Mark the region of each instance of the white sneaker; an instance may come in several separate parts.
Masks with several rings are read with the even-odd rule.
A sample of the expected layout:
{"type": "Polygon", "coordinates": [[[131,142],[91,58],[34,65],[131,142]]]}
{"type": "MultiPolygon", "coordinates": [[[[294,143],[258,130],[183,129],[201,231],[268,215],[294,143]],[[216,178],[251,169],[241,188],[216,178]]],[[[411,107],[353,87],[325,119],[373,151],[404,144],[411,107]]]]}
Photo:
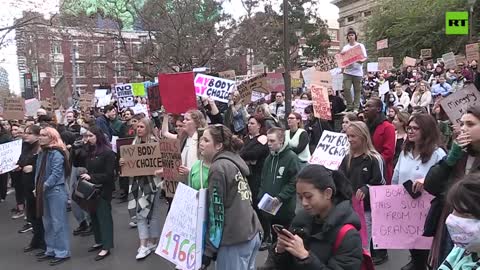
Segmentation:
{"type": "Polygon", "coordinates": [[[152,243],[148,243],[147,245],[147,249],[148,248],[152,251],[150,252],[155,252],[155,251],[157,247],[157,245],[152,243]]]}
{"type": "Polygon", "coordinates": [[[136,254],[136,259],[139,260],[146,258],[149,254],[150,256],[151,250],[147,247],[141,246],[138,251],[137,256],[136,254]]]}
{"type": "Polygon", "coordinates": [[[130,229],[131,228],[136,228],[137,226],[137,222],[136,221],[133,221],[129,222],[130,229]]]}

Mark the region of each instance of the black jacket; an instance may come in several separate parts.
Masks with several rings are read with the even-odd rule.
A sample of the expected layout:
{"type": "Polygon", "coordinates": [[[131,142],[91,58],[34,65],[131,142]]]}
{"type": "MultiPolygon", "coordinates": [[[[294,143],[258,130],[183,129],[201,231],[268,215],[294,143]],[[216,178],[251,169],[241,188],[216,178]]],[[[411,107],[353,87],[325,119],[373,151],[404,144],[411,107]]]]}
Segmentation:
{"type": "Polygon", "coordinates": [[[245,143],[239,154],[242,159],[246,162],[250,170],[250,176],[247,177],[250,188],[252,192],[252,195],[254,206],[256,206],[258,202],[257,198],[261,182],[261,176],[264,163],[265,159],[269,154],[269,149],[267,144],[263,144],[258,141],[258,137],[250,138],[247,136],[245,140],[245,143]]]}
{"type": "Polygon", "coordinates": [[[350,270],[359,270],[363,259],[362,252],[362,244],[359,232],[354,230],[348,231],[335,254],[333,254],[333,249],[335,241],[340,230],[345,224],[351,224],[359,230],[361,226],[360,221],[356,213],[354,212],[350,201],[346,200],[336,204],[324,221],[318,221],[313,217],[301,210],[294,219],[290,231],[304,230],[305,234],[303,238],[305,247],[309,252],[309,257],[303,261],[299,260],[286,251],[282,254],[272,253],[276,268],[279,270],[318,270],[327,269],[350,270]]]}
{"type": "Polygon", "coordinates": [[[305,129],[307,132],[309,136],[309,147],[312,155],[316,148],[324,130],[333,131],[332,127],[331,126],[327,121],[316,118],[312,118],[314,119],[308,119],[305,125],[305,129]]]}

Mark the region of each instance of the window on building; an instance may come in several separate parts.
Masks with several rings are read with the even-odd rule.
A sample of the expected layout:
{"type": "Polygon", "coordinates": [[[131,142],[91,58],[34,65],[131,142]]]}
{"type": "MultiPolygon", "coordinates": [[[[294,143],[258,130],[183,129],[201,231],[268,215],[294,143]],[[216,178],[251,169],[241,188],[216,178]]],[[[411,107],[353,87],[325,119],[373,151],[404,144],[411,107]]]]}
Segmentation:
{"type": "Polygon", "coordinates": [[[125,66],[123,63],[115,63],[115,77],[126,77],[126,73],[125,66]]]}
{"type": "Polygon", "coordinates": [[[114,50],[115,50],[114,54],[117,56],[121,55],[122,53],[123,45],[121,41],[115,41],[115,43],[114,50]]]}
{"type": "Polygon", "coordinates": [[[106,78],[106,68],[105,64],[102,64],[98,63],[93,65],[93,76],[96,77],[102,78],[106,78]]]}
{"type": "Polygon", "coordinates": [[[79,41],[75,41],[74,43],[73,41],[73,49],[76,54],[75,58],[76,57],[79,58],[79,56],[82,52],[82,47],[83,47],[81,43],[79,41]]]}
{"type": "Polygon", "coordinates": [[[338,30],[328,30],[328,34],[330,38],[331,41],[338,41],[338,37],[337,34],[338,30]]]}
{"type": "Polygon", "coordinates": [[[353,22],[355,18],[353,17],[355,16],[349,16],[351,17],[347,17],[347,22],[353,22]]]}
{"type": "Polygon", "coordinates": [[[82,78],[80,77],[85,77],[86,75],[85,68],[85,64],[83,63],[77,63],[76,65],[75,72],[77,73],[75,73],[77,77],[82,78]]]}
{"type": "Polygon", "coordinates": [[[61,54],[62,52],[61,42],[59,41],[53,41],[51,44],[51,53],[54,54],[61,54]]]}
{"type": "Polygon", "coordinates": [[[144,44],[147,42],[147,36],[139,36],[140,41],[143,45],[144,44]]]}
{"type": "Polygon", "coordinates": [[[96,56],[104,56],[105,54],[105,45],[101,43],[99,43],[95,45],[95,49],[94,54],[96,56]]]}
{"type": "Polygon", "coordinates": [[[132,44],[132,55],[135,56],[139,54],[140,53],[141,45],[139,44],[132,44]]]}
{"type": "Polygon", "coordinates": [[[364,17],[367,17],[371,15],[373,13],[370,11],[365,11],[364,13],[364,17]]]}
{"type": "Polygon", "coordinates": [[[53,66],[53,76],[55,77],[59,77],[63,76],[63,64],[59,63],[55,63],[53,66]]]}

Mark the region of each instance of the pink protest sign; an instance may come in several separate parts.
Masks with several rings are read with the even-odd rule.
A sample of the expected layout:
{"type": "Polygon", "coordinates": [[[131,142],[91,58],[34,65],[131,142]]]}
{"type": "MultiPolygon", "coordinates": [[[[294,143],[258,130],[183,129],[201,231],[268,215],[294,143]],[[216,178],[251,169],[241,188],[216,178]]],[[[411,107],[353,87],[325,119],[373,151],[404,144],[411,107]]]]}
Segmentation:
{"type": "Polygon", "coordinates": [[[369,245],[367,231],[366,219],[365,218],[364,204],[363,200],[360,200],[356,199],[355,194],[352,198],[352,206],[355,212],[356,212],[360,219],[361,224],[360,235],[362,242],[362,246],[365,248],[369,249],[369,245]]]}
{"type": "Polygon", "coordinates": [[[337,54],[335,56],[338,66],[338,67],[343,68],[348,66],[358,61],[362,61],[366,58],[362,50],[360,45],[357,45],[343,53],[337,54]]]}
{"type": "Polygon", "coordinates": [[[414,199],[411,197],[402,185],[392,185],[388,186],[370,186],[370,196],[372,220],[372,238],[375,249],[430,249],[432,244],[432,237],[423,237],[424,226],[427,215],[430,208],[430,202],[434,197],[424,191],[421,197],[414,199]]]}

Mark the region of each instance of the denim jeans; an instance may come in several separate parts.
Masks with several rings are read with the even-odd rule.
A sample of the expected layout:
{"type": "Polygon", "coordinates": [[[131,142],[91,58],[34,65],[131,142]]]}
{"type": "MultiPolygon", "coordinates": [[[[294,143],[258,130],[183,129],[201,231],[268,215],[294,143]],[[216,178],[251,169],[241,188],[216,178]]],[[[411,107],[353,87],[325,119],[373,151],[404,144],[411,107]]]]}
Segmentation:
{"type": "MultiPolygon", "coordinates": [[[[72,211],[75,218],[79,224],[80,224],[85,221],[88,223],[91,223],[89,214],[81,208],[80,207],[76,202],[72,200],[71,203],[72,211]]],[[[78,167],[73,167],[72,165],[72,170],[70,179],[69,184],[70,188],[68,189],[69,191],[69,199],[71,199],[71,196],[78,182],[78,167]]]]}
{"type": "Polygon", "coordinates": [[[70,231],[66,209],[68,196],[64,185],[58,185],[44,192],[44,204],[43,221],[45,233],[45,238],[46,248],[45,255],[54,256],[57,258],[63,258],[70,257],[70,231]]]}
{"type": "Polygon", "coordinates": [[[162,230],[161,223],[160,218],[161,220],[161,211],[160,204],[161,200],[159,199],[160,195],[160,192],[157,192],[153,203],[153,208],[149,209],[152,211],[150,221],[137,215],[137,227],[139,235],[139,239],[143,240],[153,238],[159,238],[162,230]]]}
{"type": "Polygon", "coordinates": [[[216,270],[229,270],[233,269],[238,270],[255,270],[255,261],[261,242],[260,237],[260,233],[257,233],[253,239],[236,245],[228,246],[221,246],[218,251],[216,263],[216,270]]]}

